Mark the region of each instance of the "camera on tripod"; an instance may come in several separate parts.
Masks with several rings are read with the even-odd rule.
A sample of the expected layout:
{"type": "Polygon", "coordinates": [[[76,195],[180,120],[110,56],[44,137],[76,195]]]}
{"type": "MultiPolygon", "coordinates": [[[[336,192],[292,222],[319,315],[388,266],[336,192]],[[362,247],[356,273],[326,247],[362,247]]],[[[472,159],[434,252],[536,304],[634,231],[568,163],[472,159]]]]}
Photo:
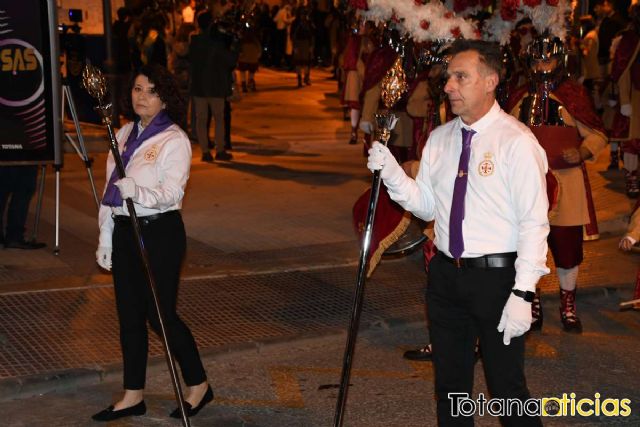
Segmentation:
{"type": "Polygon", "coordinates": [[[74,34],[80,33],[81,28],[79,25],[79,23],[83,22],[83,9],[68,9],[68,15],[69,21],[73,23],[72,25],[68,25],[63,23],[58,25],[58,29],[59,33],[63,34],[67,34],[71,29],[74,34]]]}

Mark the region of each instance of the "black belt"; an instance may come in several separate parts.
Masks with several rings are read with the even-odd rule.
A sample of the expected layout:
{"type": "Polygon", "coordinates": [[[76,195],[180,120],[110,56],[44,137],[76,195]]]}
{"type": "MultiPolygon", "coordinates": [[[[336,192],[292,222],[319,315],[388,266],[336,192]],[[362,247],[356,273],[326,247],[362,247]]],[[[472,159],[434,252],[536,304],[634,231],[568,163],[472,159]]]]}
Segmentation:
{"type": "MultiPolygon", "coordinates": [[[[153,222],[161,219],[165,219],[172,216],[180,216],[180,210],[173,210],[165,212],[137,218],[141,226],[146,226],[153,222]]],[[[130,224],[131,222],[130,216],[124,215],[111,215],[115,223],[126,224],[130,224]]]]}
{"type": "Polygon", "coordinates": [[[440,252],[440,254],[444,260],[454,265],[458,268],[481,268],[485,269],[490,268],[498,268],[513,267],[517,256],[517,252],[511,252],[509,253],[505,253],[491,254],[474,258],[461,258],[455,259],[447,256],[440,252]]]}

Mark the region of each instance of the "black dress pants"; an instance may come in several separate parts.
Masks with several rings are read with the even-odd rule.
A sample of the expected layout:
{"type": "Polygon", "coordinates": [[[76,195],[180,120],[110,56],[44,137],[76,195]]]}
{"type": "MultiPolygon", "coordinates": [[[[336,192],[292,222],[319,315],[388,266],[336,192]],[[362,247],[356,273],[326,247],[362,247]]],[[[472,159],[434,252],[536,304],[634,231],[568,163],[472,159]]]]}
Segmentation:
{"type": "MultiPolygon", "coordinates": [[[[478,397],[472,395],[475,361],[474,350],[476,339],[480,342],[486,379],[491,398],[514,398],[524,401],[530,397],[524,374],[524,336],[512,338],[510,345],[503,345],[503,334],[496,331],[504,307],[515,281],[515,268],[458,268],[444,259],[440,253],[431,260],[427,292],[427,308],[434,363],[438,421],[440,426],[473,426],[473,417],[453,416],[452,411],[457,407],[449,397],[449,393],[467,393],[469,398],[477,401],[478,397]]],[[[521,427],[542,425],[538,417],[500,417],[504,425],[521,427]]]]}
{"type": "MultiPolygon", "coordinates": [[[[124,372],[124,388],[132,390],[144,389],[145,384],[148,349],[147,320],[154,331],[159,334],[160,330],[158,319],[144,269],[138,252],[134,233],[129,221],[116,218],[113,237],[112,267],[118,316],[120,325],[120,339],[123,356],[124,372]]],[[[190,387],[206,381],[206,374],[194,339],[189,329],[176,313],[176,304],[180,270],[186,247],[186,237],[182,218],[177,210],[163,214],[153,221],[141,221],[144,243],[149,255],[150,262],[157,288],[157,294],[163,313],[169,345],[181,369],[184,381],[190,387]]]]}

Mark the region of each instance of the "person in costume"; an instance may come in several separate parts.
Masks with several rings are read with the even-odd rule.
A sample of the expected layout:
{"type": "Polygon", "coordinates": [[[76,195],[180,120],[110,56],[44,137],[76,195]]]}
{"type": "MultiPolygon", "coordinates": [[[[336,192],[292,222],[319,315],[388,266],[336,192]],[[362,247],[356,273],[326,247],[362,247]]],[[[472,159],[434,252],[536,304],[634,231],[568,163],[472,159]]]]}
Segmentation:
{"type": "Polygon", "coordinates": [[[365,72],[365,63],[369,55],[374,49],[375,45],[371,37],[373,30],[373,23],[369,22],[361,24],[358,31],[352,31],[349,35],[343,55],[342,66],[342,71],[345,76],[345,81],[342,89],[341,96],[342,105],[349,109],[349,114],[351,125],[351,132],[349,144],[355,145],[358,141],[358,127],[360,120],[361,103],[360,102],[360,95],[365,72]]]}
{"type": "MultiPolygon", "coordinates": [[[[630,251],[640,240],[640,208],[640,199],[636,204],[632,212],[627,230],[625,234],[621,239],[619,243],[619,248],[624,251],[630,251]]],[[[632,300],[640,299],[640,268],[639,268],[636,275],[636,281],[632,300]]],[[[640,303],[634,305],[634,309],[640,309],[640,303]]]]}
{"type": "MultiPolygon", "coordinates": [[[[561,59],[565,48],[557,37],[545,35],[535,39],[528,48],[527,53],[534,84],[522,87],[510,96],[508,111],[531,129],[546,152],[550,167],[559,184],[560,191],[557,207],[550,212],[550,223],[549,244],[559,277],[561,298],[560,315],[564,330],[568,332],[582,333],[582,324],[576,312],[576,289],[579,267],[583,259],[583,226],[588,240],[597,239],[597,226],[589,182],[584,162],[595,158],[605,147],[607,142],[602,122],[596,112],[588,92],[583,86],[567,77],[561,59]]],[[[542,328],[543,315],[538,292],[532,307],[533,322],[532,329],[542,328]]]]}
{"type": "Polygon", "coordinates": [[[638,154],[640,154],[640,5],[636,3],[630,7],[629,12],[631,22],[627,29],[623,31],[615,49],[610,75],[612,83],[616,86],[618,96],[615,114],[610,136],[612,141],[622,142],[623,160],[626,179],[626,189],[629,197],[637,197],[640,193],[640,187],[638,183],[638,154]]]}
{"type": "MultiPolygon", "coordinates": [[[[112,270],[123,360],[124,394],[120,400],[92,417],[96,421],[112,421],[123,417],[143,415],[146,411],[144,396],[148,350],[147,320],[154,331],[159,332],[159,323],[144,267],[138,251],[136,239],[124,199],[131,198],[134,203],[155,281],[159,305],[162,310],[169,345],[182,371],[183,379],[187,386],[185,405],[188,417],[195,415],[214,398],[192,333],[176,312],[176,305],[181,267],[186,247],[186,235],[180,211],[191,164],[191,144],[186,134],[177,124],[185,110],[184,101],[180,96],[176,81],[164,67],[154,65],[141,67],[131,84],[131,104],[136,120],[122,127],[116,135],[127,177],[118,179],[112,154],[108,155],[106,171],[107,180],[99,212],[99,246],[96,253],[97,263],[106,270],[112,270]]],[[[180,409],[176,409],[170,416],[181,419],[180,409]]]]}

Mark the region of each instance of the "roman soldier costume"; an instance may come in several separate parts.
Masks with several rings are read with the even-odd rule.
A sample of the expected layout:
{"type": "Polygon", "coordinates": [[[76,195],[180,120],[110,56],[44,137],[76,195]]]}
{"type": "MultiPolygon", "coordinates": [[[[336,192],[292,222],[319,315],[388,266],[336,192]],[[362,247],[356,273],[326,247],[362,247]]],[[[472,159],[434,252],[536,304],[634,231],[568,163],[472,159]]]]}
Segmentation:
{"type": "Polygon", "coordinates": [[[637,197],[640,193],[640,187],[638,183],[638,154],[640,154],[640,5],[636,4],[630,8],[630,15],[632,22],[629,27],[623,32],[615,50],[610,77],[612,82],[617,87],[618,100],[610,136],[611,140],[622,142],[623,159],[626,172],[626,184],[628,197],[637,197]]]}
{"type": "MultiPolygon", "coordinates": [[[[551,230],[548,241],[556,266],[559,279],[561,300],[560,315],[565,331],[580,333],[583,327],[576,313],[575,301],[578,267],[583,258],[582,240],[592,240],[598,238],[598,232],[590,186],[584,163],[584,159],[593,158],[606,146],[605,132],[601,121],[585,88],[566,77],[561,60],[564,50],[562,42],[556,37],[545,35],[534,40],[527,51],[533,78],[532,84],[518,89],[510,95],[507,110],[530,128],[546,151],[550,168],[559,184],[559,196],[557,205],[550,213],[551,230]],[[552,69],[545,68],[543,72],[535,63],[553,63],[554,59],[557,65],[552,69]]],[[[532,305],[533,322],[532,329],[542,327],[542,312],[538,295],[532,305]]]]}

